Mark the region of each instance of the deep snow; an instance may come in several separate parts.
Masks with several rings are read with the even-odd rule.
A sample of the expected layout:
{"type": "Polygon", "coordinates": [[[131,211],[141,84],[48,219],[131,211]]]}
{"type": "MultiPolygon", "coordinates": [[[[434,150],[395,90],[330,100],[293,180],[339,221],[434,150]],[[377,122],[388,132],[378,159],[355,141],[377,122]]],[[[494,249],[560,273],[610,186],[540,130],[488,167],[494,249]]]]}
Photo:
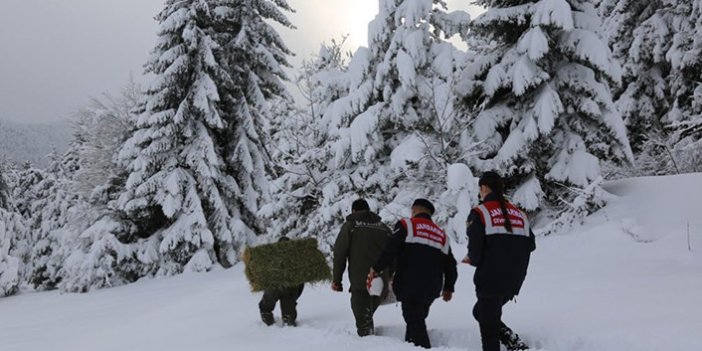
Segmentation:
{"type": "MultiPolygon", "coordinates": [[[[506,306],[503,320],[539,351],[645,351],[652,350],[681,351],[702,350],[702,174],[634,179],[609,183],[605,188],[620,197],[570,233],[539,238],[525,285],[517,301],[506,306]],[[691,249],[688,249],[688,222],[691,249]]],[[[348,293],[333,293],[326,285],[307,286],[299,302],[299,327],[265,326],[259,321],[257,304],[260,294],[251,294],[240,266],[230,270],[145,281],[130,285],[86,294],[28,293],[0,300],[0,351],[47,350],[84,351],[109,350],[149,351],[208,350],[381,350],[386,351],[415,349],[402,341],[404,326],[398,305],[382,306],[375,317],[379,335],[362,339],[355,336],[348,293]]],[[[481,350],[477,326],[470,314],[474,299],[471,268],[461,264],[454,300],[448,303],[437,300],[432,307],[428,323],[433,346],[445,350],[481,350]]],[[[466,248],[454,247],[457,257],[462,257],[466,248]]]]}

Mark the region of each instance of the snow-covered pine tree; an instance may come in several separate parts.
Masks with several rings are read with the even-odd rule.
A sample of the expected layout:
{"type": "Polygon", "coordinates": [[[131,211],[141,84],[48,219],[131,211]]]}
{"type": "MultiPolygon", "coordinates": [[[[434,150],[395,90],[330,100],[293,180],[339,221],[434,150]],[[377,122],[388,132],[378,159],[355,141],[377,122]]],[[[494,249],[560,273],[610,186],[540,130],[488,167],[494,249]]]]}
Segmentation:
{"type": "Polygon", "coordinates": [[[395,181],[378,169],[386,167],[390,151],[383,149],[383,133],[378,125],[378,114],[381,103],[375,87],[375,77],[377,68],[389,46],[389,42],[396,27],[394,18],[398,0],[379,0],[379,12],[369,25],[368,41],[369,47],[361,47],[354,53],[342,78],[347,93],[334,100],[324,112],[322,123],[327,128],[328,140],[325,151],[329,160],[327,182],[322,184],[321,211],[317,223],[322,230],[316,233],[320,240],[323,250],[330,252],[339,228],[350,211],[352,202],[361,196],[369,201],[372,210],[378,211],[382,204],[389,203],[394,197],[390,192],[395,181]]]}
{"type": "Polygon", "coordinates": [[[30,168],[21,172],[16,192],[18,200],[27,224],[28,236],[28,242],[31,243],[27,261],[27,282],[39,290],[54,289],[62,279],[60,270],[63,266],[63,261],[73,248],[70,244],[70,236],[66,230],[70,218],[69,214],[73,207],[81,200],[75,189],[74,176],[79,167],[80,154],[79,150],[84,138],[84,130],[80,129],[81,122],[77,122],[73,141],[67,151],[62,156],[53,153],[49,156],[52,161],[45,171],[30,168]]]}
{"type": "Polygon", "coordinates": [[[324,188],[324,206],[327,210],[327,219],[341,220],[355,198],[361,195],[376,204],[383,204],[380,213],[385,220],[395,220],[406,214],[412,200],[417,197],[428,197],[436,200],[446,185],[447,164],[459,161],[463,151],[459,144],[462,128],[460,117],[454,112],[452,95],[457,50],[443,39],[467,29],[468,15],[463,12],[448,13],[444,1],[420,0],[380,0],[379,13],[369,26],[369,48],[358,49],[351,62],[348,74],[349,94],[335,101],[325,115],[331,134],[335,139],[332,182],[324,188]]]}
{"type": "Polygon", "coordinates": [[[5,178],[6,169],[7,167],[5,163],[6,161],[0,158],[0,208],[8,208],[10,204],[10,200],[11,190],[7,180],[5,178]]]}
{"type": "Polygon", "coordinates": [[[158,18],[161,24],[158,43],[146,70],[157,77],[147,92],[145,108],[138,120],[137,129],[124,145],[120,158],[128,162],[130,174],[118,205],[139,227],[138,234],[156,245],[159,258],[157,275],[168,275],[188,271],[208,270],[217,264],[229,266],[238,260],[238,251],[258,230],[255,215],[258,203],[266,190],[264,138],[266,99],[285,90],[280,79],[285,77],[280,64],[289,52],[266,19],[289,24],[277,7],[288,9],[284,0],[266,1],[201,0],[181,1],[169,0],[158,18]]]}
{"type": "Polygon", "coordinates": [[[11,197],[11,190],[5,177],[7,168],[3,161],[0,165],[0,297],[8,296],[17,292],[21,283],[21,274],[23,270],[22,256],[27,251],[25,238],[26,232],[22,216],[17,212],[11,197]]]}
{"type": "Polygon", "coordinates": [[[13,201],[17,213],[21,216],[26,230],[23,235],[24,249],[19,255],[23,263],[20,275],[20,279],[23,283],[27,281],[30,274],[31,266],[31,262],[28,262],[30,253],[33,245],[32,241],[33,237],[33,233],[31,229],[33,210],[32,205],[41,197],[41,190],[37,185],[47,177],[47,173],[45,170],[33,167],[31,162],[27,161],[17,169],[6,173],[8,180],[7,184],[12,193],[10,197],[13,201]]]}
{"type": "Polygon", "coordinates": [[[328,133],[322,121],[322,115],[331,102],[349,93],[344,75],[349,55],[343,51],[345,38],[339,41],[332,40],[330,44],[322,44],[318,55],[312,59],[304,61],[295,82],[303,99],[298,107],[288,99],[282,99],[274,106],[272,135],[274,147],[271,153],[278,176],[272,182],[272,201],[259,210],[260,216],[268,220],[268,235],[274,238],[284,235],[291,237],[315,236],[324,231],[320,205],[323,185],[329,182],[329,172],[328,133]]]}
{"type": "Polygon", "coordinates": [[[124,193],[120,196],[119,206],[138,227],[138,236],[155,239],[159,246],[158,275],[173,275],[188,270],[200,271],[209,269],[218,262],[227,263],[227,255],[218,256],[215,247],[225,254],[232,251],[234,245],[230,223],[231,215],[226,202],[227,194],[236,192],[236,183],[224,173],[223,147],[214,141],[226,128],[222,107],[227,101],[225,87],[233,84],[225,67],[222,49],[216,41],[218,28],[212,2],[204,0],[177,1],[169,0],[157,18],[160,23],[159,40],[146,67],[146,71],[157,76],[146,92],[145,110],[138,118],[136,131],[124,144],[120,157],[128,166],[129,175],[124,193]]]}
{"type": "Polygon", "coordinates": [[[69,223],[56,232],[62,233],[70,250],[59,255],[64,260],[60,273],[62,280],[58,286],[64,291],[83,292],[99,288],[119,285],[130,282],[151,272],[158,259],[153,241],[141,241],[134,234],[136,229],[117,207],[118,195],[123,191],[127,176],[126,167],[118,163],[117,156],[120,147],[134,130],[141,96],[140,88],[135,83],[129,83],[116,98],[108,94],[101,99],[96,99],[80,113],[78,126],[81,136],[79,168],[74,177],[74,190],[82,199],[68,212],[69,223]]]}
{"type": "Polygon", "coordinates": [[[665,56],[672,42],[673,32],[670,27],[670,17],[667,10],[668,0],[641,1],[631,0],[618,1],[612,0],[604,0],[600,5],[600,13],[604,20],[605,31],[614,56],[623,66],[622,84],[614,92],[616,104],[628,128],[631,146],[638,159],[654,157],[660,157],[660,148],[655,145],[666,138],[663,126],[663,118],[669,110],[672,99],[668,82],[671,68],[665,56]]]}
{"type": "Polygon", "coordinates": [[[466,37],[470,18],[464,11],[448,12],[444,1],[416,0],[399,2],[394,20],[397,26],[376,76],[376,88],[382,93],[382,101],[386,103],[380,115],[387,129],[396,131],[387,144],[393,149],[390,155],[390,167],[392,173],[399,175],[397,196],[387,209],[390,214],[406,213],[410,203],[417,197],[427,197],[440,203],[435,219],[442,223],[451,222],[447,230],[457,240],[464,238],[466,212],[475,198],[461,191],[467,198],[460,197],[450,200],[445,196],[439,196],[448,187],[454,190],[471,188],[472,173],[458,173],[467,176],[459,187],[449,175],[457,169],[466,170],[466,164],[471,163],[470,145],[466,144],[468,127],[473,117],[459,113],[454,106],[455,88],[457,81],[457,61],[463,59],[463,55],[445,39],[457,34],[466,37]]]}
{"type": "MultiPolygon", "coordinates": [[[[445,39],[457,34],[466,39],[470,17],[463,11],[448,12],[444,1],[402,1],[399,5],[395,20],[398,27],[394,34],[388,51],[385,55],[383,65],[389,65],[392,79],[383,83],[383,100],[389,102],[387,114],[392,128],[400,132],[395,136],[400,143],[393,150],[390,156],[390,167],[395,173],[400,175],[398,195],[389,208],[391,213],[406,212],[414,198],[421,196],[437,201],[438,209],[434,219],[446,225],[447,232],[460,242],[465,236],[465,219],[475,197],[472,193],[474,180],[467,166],[472,160],[471,145],[466,143],[468,130],[473,116],[462,114],[455,108],[455,92],[459,74],[457,63],[464,60],[464,55],[445,39]],[[455,196],[446,196],[453,191],[455,196]]],[[[381,65],[379,72],[385,70],[381,65]]]]}
{"type": "Polygon", "coordinates": [[[32,203],[42,196],[36,192],[40,189],[36,186],[47,177],[47,173],[44,169],[36,168],[30,163],[25,163],[17,172],[16,184],[13,188],[12,193],[12,198],[14,199],[18,212],[26,219],[32,218],[32,203]]]}
{"type": "Polygon", "coordinates": [[[625,125],[613,102],[610,86],[621,80],[621,69],[614,59],[600,31],[600,21],[593,0],[477,0],[477,4],[487,7],[487,11],[473,22],[473,47],[478,57],[465,74],[474,81],[470,83],[477,91],[467,95],[483,105],[473,127],[477,138],[483,141],[485,148],[480,170],[499,169],[507,178],[514,189],[512,200],[527,210],[554,206],[563,209],[563,200],[574,197],[567,192],[569,187],[584,188],[600,177],[600,160],[631,160],[633,156],[628,141],[625,125]]]}
{"type": "Polygon", "coordinates": [[[17,237],[24,229],[21,225],[21,217],[17,214],[0,207],[0,297],[12,295],[18,291],[20,282],[21,261],[20,258],[13,255],[13,251],[17,237]]]}
{"type": "Polygon", "coordinates": [[[223,25],[232,30],[219,38],[224,54],[223,63],[232,80],[228,93],[231,100],[227,104],[228,125],[220,140],[224,148],[226,174],[234,181],[235,188],[228,195],[228,201],[231,212],[231,228],[234,242],[227,254],[229,262],[237,260],[236,251],[256,235],[265,232],[258,217],[260,205],[271,202],[267,171],[272,171],[268,145],[270,141],[269,133],[273,101],[290,98],[283,82],[289,80],[283,67],[290,67],[286,57],[292,54],[272,25],[277,24],[287,28],[294,28],[283,12],[292,10],[285,0],[264,1],[244,0],[220,0],[216,13],[223,25]]]}
{"type": "Polygon", "coordinates": [[[674,71],[671,86],[674,99],[674,105],[667,117],[667,121],[673,132],[674,151],[677,158],[676,167],[679,172],[698,172],[702,170],[702,119],[702,37],[702,2],[693,0],[680,0],[673,3],[671,12],[673,17],[672,24],[672,29],[674,33],[672,46],[666,56],[670,62],[674,71]]]}

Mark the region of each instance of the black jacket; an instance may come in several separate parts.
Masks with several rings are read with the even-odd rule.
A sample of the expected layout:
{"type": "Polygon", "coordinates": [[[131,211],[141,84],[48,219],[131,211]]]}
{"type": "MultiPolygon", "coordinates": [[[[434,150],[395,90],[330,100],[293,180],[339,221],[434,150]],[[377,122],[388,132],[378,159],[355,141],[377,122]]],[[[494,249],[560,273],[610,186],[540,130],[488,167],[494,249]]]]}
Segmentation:
{"type": "MultiPolygon", "coordinates": [[[[393,288],[398,301],[430,302],[440,296],[442,290],[453,292],[457,276],[456,261],[451,251],[446,255],[440,250],[426,245],[413,243],[406,243],[407,231],[399,220],[394,229],[391,238],[377,262],[373,265],[373,269],[378,272],[384,271],[396,258],[397,262],[396,271],[393,280],[393,288]]],[[[430,215],[420,214],[416,216],[431,219],[430,215]]]]}
{"type": "MultiPolygon", "coordinates": [[[[469,215],[467,233],[469,241],[468,246],[468,255],[472,265],[476,266],[474,281],[477,295],[500,296],[513,296],[518,294],[526,276],[531,252],[535,250],[535,238],[532,231],[528,237],[505,234],[485,235],[485,226],[477,210],[473,209],[469,215]]],[[[497,201],[496,195],[488,194],[484,201],[497,201]]]]}

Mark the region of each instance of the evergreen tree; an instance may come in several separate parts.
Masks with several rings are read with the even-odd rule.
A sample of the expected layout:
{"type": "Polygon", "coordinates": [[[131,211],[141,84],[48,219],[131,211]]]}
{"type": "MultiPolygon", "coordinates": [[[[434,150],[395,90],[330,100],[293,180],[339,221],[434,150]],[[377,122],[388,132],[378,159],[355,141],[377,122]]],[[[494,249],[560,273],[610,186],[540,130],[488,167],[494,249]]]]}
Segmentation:
{"type": "Polygon", "coordinates": [[[21,283],[22,261],[23,253],[27,251],[25,239],[26,231],[22,217],[17,213],[12,200],[10,196],[11,190],[7,180],[5,179],[6,167],[3,161],[0,165],[0,297],[12,295],[18,291],[21,283]]]}
{"type": "Polygon", "coordinates": [[[671,48],[666,55],[675,73],[671,82],[671,86],[674,99],[674,105],[667,117],[668,126],[673,130],[677,168],[679,172],[693,172],[702,170],[699,165],[702,161],[702,40],[700,36],[702,32],[702,5],[699,1],[689,0],[678,0],[672,7],[672,26],[674,34],[671,48]]]}
{"type": "Polygon", "coordinates": [[[465,76],[471,80],[466,84],[473,87],[466,96],[481,108],[473,127],[476,137],[483,142],[485,149],[478,167],[482,170],[495,169],[501,170],[515,189],[513,200],[527,210],[553,206],[562,208],[561,200],[574,197],[569,192],[569,187],[584,188],[600,177],[600,160],[631,160],[633,156],[627,139],[626,128],[612,100],[610,86],[621,80],[621,72],[600,32],[600,22],[593,0],[514,0],[508,1],[480,0],[476,3],[487,7],[488,11],[472,22],[474,38],[471,43],[478,57],[466,70],[465,76]]]}
{"type": "Polygon", "coordinates": [[[25,162],[21,167],[13,172],[5,172],[8,177],[8,188],[12,193],[10,197],[13,201],[17,214],[21,216],[24,225],[25,231],[23,236],[24,250],[18,255],[23,263],[20,278],[21,282],[26,282],[31,275],[32,262],[29,262],[30,253],[33,249],[34,230],[32,229],[34,217],[33,216],[37,209],[33,205],[45,194],[38,184],[44,181],[47,176],[47,172],[42,169],[34,168],[30,162],[25,162]]]}
{"type": "Polygon", "coordinates": [[[323,185],[321,207],[324,211],[322,215],[324,232],[319,234],[331,246],[338,229],[354,200],[360,196],[366,198],[371,204],[371,208],[378,208],[377,204],[390,202],[393,196],[390,192],[392,180],[379,169],[386,168],[389,151],[383,149],[382,141],[383,133],[378,124],[378,114],[381,104],[375,85],[375,75],[389,44],[395,26],[394,17],[398,1],[381,0],[378,14],[369,25],[368,41],[369,48],[361,47],[354,53],[345,76],[348,93],[333,101],[324,113],[323,122],[327,127],[329,138],[327,151],[329,155],[329,182],[323,185]]]}
{"type": "Polygon", "coordinates": [[[158,274],[170,275],[182,272],[185,267],[195,270],[208,270],[219,260],[214,251],[216,241],[224,251],[232,244],[229,211],[226,207],[225,194],[233,192],[236,186],[231,178],[225,175],[221,145],[215,144],[214,137],[226,128],[220,105],[222,87],[232,82],[223,64],[221,46],[215,41],[214,14],[211,2],[201,0],[167,2],[164,9],[157,17],[161,25],[158,43],[147,66],[147,72],[156,75],[156,79],[147,90],[145,110],[138,119],[136,132],[126,141],[120,157],[128,163],[129,176],[118,206],[138,224],[141,237],[158,237],[161,260],[158,274]]]}
{"type": "Polygon", "coordinates": [[[320,205],[323,185],[329,182],[329,154],[326,150],[329,136],[322,121],[322,115],[331,102],[348,93],[344,75],[347,68],[347,58],[343,50],[344,40],[338,41],[332,40],[331,45],[323,44],[318,55],[313,59],[304,61],[296,82],[303,100],[301,106],[297,106],[290,99],[282,99],[274,107],[273,131],[272,135],[274,147],[271,154],[274,161],[277,176],[272,183],[272,201],[260,209],[259,214],[268,220],[269,235],[275,238],[284,235],[291,237],[317,235],[323,232],[320,205]]]}
{"type": "Polygon", "coordinates": [[[7,169],[6,160],[0,158],[0,208],[6,208],[10,207],[11,192],[11,188],[8,181],[5,178],[5,173],[7,173],[7,169]]]}
{"type": "Polygon", "coordinates": [[[614,54],[624,66],[623,85],[615,93],[618,107],[627,122],[632,146],[636,157],[636,162],[633,168],[612,167],[610,171],[618,172],[622,176],[659,175],[695,171],[702,158],[694,140],[695,120],[699,113],[695,108],[695,91],[698,85],[699,50],[694,49],[697,36],[699,17],[696,13],[696,3],[688,0],[679,1],[659,0],[643,2],[637,1],[617,1],[605,0],[600,5],[600,12],[605,18],[605,25],[614,54]]]}
{"type": "Polygon", "coordinates": [[[18,169],[17,184],[13,188],[12,197],[15,201],[16,206],[18,211],[24,218],[29,220],[33,215],[32,208],[32,204],[42,196],[39,192],[40,189],[37,185],[43,181],[47,176],[47,172],[44,170],[39,168],[35,168],[29,163],[25,163],[19,171],[18,169]]]}
{"type": "Polygon", "coordinates": [[[126,141],[120,157],[128,163],[129,177],[126,183],[126,190],[120,197],[119,206],[138,226],[138,235],[158,244],[158,275],[179,273],[185,270],[207,270],[217,263],[227,267],[238,260],[238,251],[258,230],[255,215],[259,201],[266,190],[265,157],[262,148],[268,97],[283,92],[281,64],[288,52],[266,19],[289,24],[277,7],[288,8],[284,1],[209,1],[203,0],[181,1],[170,0],[158,18],[161,24],[159,40],[152,58],[147,65],[147,72],[157,75],[154,84],[147,90],[144,111],[138,119],[136,132],[126,141]]]}
{"type": "Polygon", "coordinates": [[[20,258],[14,254],[17,239],[24,230],[21,219],[19,215],[0,207],[0,297],[12,295],[18,291],[20,282],[21,262],[20,258]]]}
{"type": "Polygon", "coordinates": [[[447,164],[461,159],[462,151],[460,143],[461,120],[454,110],[452,94],[454,81],[456,50],[444,38],[466,30],[467,14],[462,12],[448,13],[443,1],[421,0],[382,0],[379,13],[369,26],[369,48],[358,49],[351,62],[348,70],[349,94],[335,101],[324,115],[333,139],[332,181],[325,188],[323,205],[327,212],[327,219],[338,224],[356,197],[362,196],[377,204],[390,204],[378,211],[385,220],[395,220],[403,216],[413,198],[438,193],[445,188],[447,164]]]}
{"type": "Polygon", "coordinates": [[[84,131],[77,128],[75,138],[67,152],[61,157],[55,154],[49,155],[52,160],[46,171],[31,169],[24,170],[21,175],[18,189],[22,194],[19,198],[22,202],[21,208],[27,222],[28,236],[31,248],[28,253],[27,266],[27,280],[36,290],[54,289],[61,280],[60,270],[66,255],[73,249],[68,240],[70,236],[66,229],[70,218],[69,214],[73,207],[80,201],[80,197],[76,192],[74,180],[75,174],[79,167],[78,161],[80,157],[79,150],[84,131]]]}
{"type": "Polygon", "coordinates": [[[651,144],[665,138],[663,126],[663,118],[670,109],[672,100],[668,82],[671,69],[666,54],[672,43],[673,32],[670,27],[670,17],[668,13],[666,0],[643,1],[628,0],[624,1],[605,0],[601,3],[600,12],[604,17],[605,28],[614,56],[623,66],[622,86],[615,91],[616,104],[628,127],[631,144],[634,153],[657,154],[655,147],[651,144]]]}
{"type": "Polygon", "coordinates": [[[129,282],[145,274],[143,267],[149,267],[148,262],[138,261],[137,257],[145,250],[137,251],[141,246],[134,244],[131,234],[135,231],[116,209],[114,204],[119,190],[123,189],[126,176],[124,168],[117,164],[115,157],[119,148],[132,128],[133,116],[131,112],[137,107],[138,88],[132,84],[126,88],[118,98],[107,96],[102,100],[95,99],[91,105],[81,111],[74,122],[74,137],[67,152],[61,156],[54,152],[49,155],[51,162],[46,170],[36,169],[27,164],[18,174],[14,191],[17,207],[27,225],[25,238],[16,242],[15,246],[27,248],[23,251],[15,250],[17,257],[21,257],[26,263],[21,273],[21,279],[39,290],[59,288],[65,291],[82,291],[129,282]],[[127,249],[132,250],[127,254],[123,254],[127,249]]]}
{"type": "MultiPolygon", "coordinates": [[[[236,241],[236,248],[264,231],[257,215],[261,205],[270,202],[270,196],[267,172],[273,172],[270,165],[271,159],[267,145],[271,143],[269,134],[272,109],[272,102],[290,98],[284,85],[288,78],[284,71],[284,67],[290,67],[286,57],[292,54],[271,24],[275,23],[287,28],[294,28],[282,11],[293,11],[285,0],[265,1],[237,0],[218,0],[220,18],[226,26],[235,30],[220,37],[225,54],[224,61],[233,83],[229,92],[232,101],[227,104],[228,113],[231,117],[222,141],[225,151],[226,172],[235,182],[236,188],[229,195],[233,236],[236,241]]],[[[229,251],[229,261],[233,262],[237,259],[234,251],[229,251]]]]}
{"type": "Polygon", "coordinates": [[[78,125],[81,133],[79,168],[74,175],[73,190],[81,199],[67,212],[68,223],[58,231],[64,238],[62,247],[68,247],[52,256],[63,261],[59,273],[61,280],[59,286],[63,291],[83,292],[95,289],[129,283],[152,272],[158,261],[157,248],[153,241],[142,241],[135,235],[138,231],[128,217],[118,209],[117,203],[119,195],[124,189],[127,176],[126,167],[118,162],[117,155],[121,146],[135,129],[136,113],[141,108],[139,87],[131,82],[117,98],[107,95],[102,99],[96,99],[81,112],[78,125]]]}

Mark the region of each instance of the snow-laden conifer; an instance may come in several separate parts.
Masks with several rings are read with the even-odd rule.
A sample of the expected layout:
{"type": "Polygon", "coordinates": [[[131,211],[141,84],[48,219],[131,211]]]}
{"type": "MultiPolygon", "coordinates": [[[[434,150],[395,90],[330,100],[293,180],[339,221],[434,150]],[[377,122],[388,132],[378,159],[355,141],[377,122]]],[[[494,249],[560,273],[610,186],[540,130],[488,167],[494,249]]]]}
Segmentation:
{"type": "Polygon", "coordinates": [[[633,159],[625,125],[613,101],[610,86],[621,81],[621,68],[613,58],[601,31],[601,23],[595,7],[595,1],[577,0],[525,0],[504,1],[482,0],[476,2],[489,9],[474,21],[472,42],[477,58],[466,70],[464,77],[469,78],[470,97],[479,99],[480,112],[473,126],[474,133],[485,148],[481,170],[498,169],[506,176],[514,190],[511,198],[526,210],[533,210],[549,205],[563,206],[560,197],[573,197],[568,192],[568,187],[584,188],[600,177],[600,161],[612,159],[622,161],[633,159]]]}
{"type": "Polygon", "coordinates": [[[141,108],[139,87],[131,82],[118,96],[107,95],[100,99],[96,99],[80,113],[83,135],[80,150],[79,168],[73,178],[73,191],[81,197],[67,214],[68,223],[56,231],[56,235],[61,235],[70,250],[60,255],[62,262],[60,288],[65,291],[82,292],[100,288],[121,285],[135,280],[152,272],[158,260],[156,255],[150,256],[143,253],[150,251],[152,241],[142,240],[136,235],[138,229],[117,206],[118,195],[123,191],[128,172],[117,157],[120,147],[135,129],[136,113],[141,108]]]}
{"type": "Polygon", "coordinates": [[[309,236],[320,237],[327,232],[321,204],[323,186],[331,181],[329,165],[329,135],[321,118],[331,102],[349,93],[345,76],[348,57],[343,48],[344,39],[339,41],[332,40],[330,44],[322,44],[319,53],[312,59],[304,61],[295,82],[302,99],[297,105],[289,99],[281,99],[273,108],[272,138],[274,146],[271,151],[274,163],[276,177],[272,183],[272,201],[260,209],[259,214],[268,221],[268,234],[274,237],[285,235],[291,237],[309,236]]]}
{"type": "Polygon", "coordinates": [[[349,94],[335,101],[324,115],[334,141],[332,145],[334,174],[331,178],[337,180],[325,186],[323,207],[327,210],[327,218],[339,221],[349,210],[351,202],[359,196],[367,198],[386,220],[394,220],[406,215],[410,202],[417,197],[428,197],[436,200],[446,186],[447,165],[462,160],[464,156],[460,143],[464,120],[455,112],[453,94],[457,50],[444,39],[458,33],[465,34],[468,15],[462,12],[448,13],[443,1],[415,0],[398,1],[382,0],[380,4],[379,13],[369,26],[369,48],[359,48],[350,63],[348,72],[349,94]]]}
{"type": "MultiPolygon", "coordinates": [[[[270,152],[274,149],[269,135],[273,111],[273,102],[290,99],[284,83],[288,78],[283,68],[289,67],[288,58],[291,53],[272,24],[288,28],[294,28],[284,13],[292,10],[285,0],[260,1],[218,0],[217,18],[233,30],[220,37],[224,54],[223,62],[232,80],[232,84],[228,91],[229,101],[226,105],[228,124],[221,140],[224,149],[226,174],[234,181],[235,187],[228,196],[235,250],[266,230],[261,224],[258,212],[263,203],[270,203],[270,188],[268,182],[268,173],[272,171],[270,152]]],[[[239,258],[230,249],[228,260],[232,262],[239,258]]]]}
{"type": "Polygon", "coordinates": [[[651,148],[651,143],[665,137],[663,119],[671,106],[671,95],[669,85],[670,65],[666,58],[666,54],[672,43],[673,32],[671,28],[670,18],[665,0],[639,1],[632,0],[620,1],[605,0],[600,4],[600,11],[604,20],[605,33],[607,36],[615,58],[621,63],[623,68],[622,83],[615,91],[616,104],[628,128],[632,147],[635,153],[656,153],[651,148]]]}
{"type": "Polygon", "coordinates": [[[138,225],[138,235],[157,243],[148,256],[158,255],[157,274],[166,275],[189,271],[209,270],[215,265],[229,266],[238,260],[239,249],[259,231],[255,213],[267,190],[265,171],[267,157],[263,148],[268,107],[267,99],[284,91],[282,80],[285,76],[280,66],[289,52],[266,19],[290,25],[278,8],[289,9],[285,1],[237,1],[194,0],[190,1],[169,1],[158,17],[161,26],[158,42],[146,70],[155,75],[155,82],[147,89],[144,110],[137,122],[137,129],[125,144],[119,157],[128,163],[129,176],[118,206],[138,225]]]}
{"type": "Polygon", "coordinates": [[[26,230],[22,216],[18,213],[11,196],[11,192],[10,185],[5,175],[9,168],[4,162],[0,164],[0,297],[12,295],[18,291],[22,281],[23,261],[23,257],[28,249],[26,239],[25,241],[26,230]]]}
{"type": "Polygon", "coordinates": [[[145,109],[138,119],[136,131],[125,143],[119,158],[128,162],[129,175],[126,185],[126,190],[121,196],[119,206],[139,227],[139,235],[146,238],[154,236],[158,238],[160,260],[158,273],[168,275],[182,272],[186,267],[207,271],[219,260],[215,252],[215,243],[225,252],[232,249],[231,216],[226,204],[226,195],[235,191],[236,183],[224,174],[223,146],[215,143],[216,135],[224,132],[226,123],[222,115],[220,91],[224,85],[231,84],[231,79],[223,64],[221,46],[216,42],[214,24],[215,13],[210,1],[194,0],[190,1],[168,1],[158,17],[160,24],[158,42],[147,65],[147,72],[155,74],[155,80],[147,90],[145,109]]]}
{"type": "Polygon", "coordinates": [[[666,120],[673,132],[674,147],[677,158],[676,167],[679,172],[693,172],[701,170],[700,165],[702,158],[702,37],[702,5],[700,1],[686,0],[680,0],[673,3],[671,11],[673,17],[672,26],[674,34],[671,47],[666,56],[670,62],[674,71],[673,77],[670,83],[674,100],[674,104],[666,120]]]}

